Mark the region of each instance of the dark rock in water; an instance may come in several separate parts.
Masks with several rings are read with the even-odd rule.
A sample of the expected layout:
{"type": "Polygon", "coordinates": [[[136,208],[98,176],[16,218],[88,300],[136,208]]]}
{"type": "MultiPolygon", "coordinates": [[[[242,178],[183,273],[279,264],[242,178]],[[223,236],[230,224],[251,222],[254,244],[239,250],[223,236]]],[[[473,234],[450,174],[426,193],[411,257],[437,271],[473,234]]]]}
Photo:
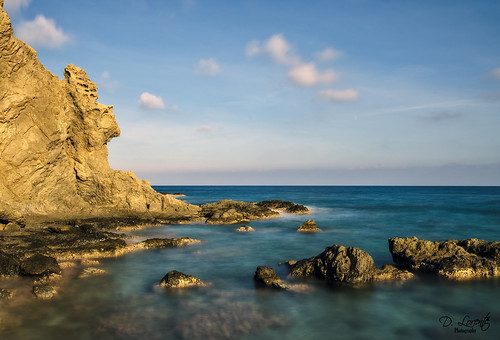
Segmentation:
{"type": "Polygon", "coordinates": [[[448,240],[440,242],[433,242],[426,240],[420,240],[415,237],[411,238],[393,238],[389,239],[389,249],[396,264],[402,268],[414,271],[422,271],[436,274],[445,278],[457,280],[468,279],[478,277],[492,277],[500,275],[500,243],[497,241],[491,242],[475,239],[456,241],[458,240],[448,240]]]}
{"type": "Polygon", "coordinates": [[[167,273],[162,279],[159,285],[166,288],[185,288],[190,287],[205,286],[206,284],[199,279],[193,276],[185,274],[178,271],[174,270],[167,273]]]}
{"type": "Polygon", "coordinates": [[[20,268],[20,273],[25,276],[37,276],[53,274],[60,274],[61,270],[57,261],[55,258],[46,256],[40,254],[36,254],[21,262],[20,268]]]}
{"type": "Polygon", "coordinates": [[[19,269],[20,265],[18,259],[13,256],[0,250],[0,277],[6,277],[15,276],[19,275],[19,269]]]}
{"type": "Polygon", "coordinates": [[[309,214],[310,212],[308,208],[303,205],[297,204],[294,203],[289,201],[275,200],[268,200],[257,203],[257,205],[271,209],[293,214],[309,214]]]}
{"type": "Polygon", "coordinates": [[[261,207],[254,203],[229,200],[223,200],[223,201],[205,204],[201,205],[201,215],[204,217],[207,224],[232,224],[249,222],[250,220],[271,218],[280,216],[281,215],[277,212],[265,207],[261,207]]]}
{"type": "Polygon", "coordinates": [[[33,292],[37,298],[44,300],[52,299],[56,293],[56,291],[54,287],[47,285],[37,285],[33,287],[33,292]]]}
{"type": "Polygon", "coordinates": [[[311,219],[309,219],[305,222],[298,228],[297,232],[314,232],[321,231],[318,227],[317,229],[317,225],[315,221],[311,219]]]}
{"type": "Polygon", "coordinates": [[[351,284],[363,283],[372,280],[376,270],[372,257],[367,253],[355,247],[351,247],[347,248],[339,245],[332,245],[331,247],[327,247],[324,252],[315,257],[299,261],[292,267],[290,276],[295,277],[313,277],[351,284]]]}
{"type": "Polygon", "coordinates": [[[377,269],[372,280],[377,281],[399,281],[406,280],[414,278],[414,274],[406,270],[401,270],[391,265],[386,264],[381,269],[377,269]]]}
{"type": "Polygon", "coordinates": [[[148,239],[140,243],[144,245],[145,248],[163,248],[176,247],[180,247],[188,245],[200,243],[200,240],[194,239],[187,237],[180,238],[158,238],[148,239]]]}
{"type": "Polygon", "coordinates": [[[256,270],[254,277],[255,281],[262,286],[270,287],[280,289],[289,289],[286,285],[282,283],[282,281],[276,273],[274,269],[264,266],[259,266],[256,270]]]}
{"type": "Polygon", "coordinates": [[[12,296],[12,292],[10,290],[6,289],[0,288],[0,300],[7,300],[11,298],[12,296]]]}

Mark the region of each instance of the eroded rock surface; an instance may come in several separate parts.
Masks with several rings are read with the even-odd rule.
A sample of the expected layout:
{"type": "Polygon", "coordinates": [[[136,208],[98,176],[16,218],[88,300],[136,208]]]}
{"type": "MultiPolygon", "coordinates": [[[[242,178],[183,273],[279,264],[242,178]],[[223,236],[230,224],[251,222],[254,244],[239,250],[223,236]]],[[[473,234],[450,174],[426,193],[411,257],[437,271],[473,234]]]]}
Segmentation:
{"type": "Polygon", "coordinates": [[[392,255],[394,261],[399,267],[413,271],[421,271],[433,273],[445,278],[457,280],[467,279],[479,277],[492,277],[500,275],[500,241],[490,242],[476,239],[462,240],[448,240],[440,242],[433,242],[426,240],[421,240],[414,237],[412,238],[393,238],[389,239],[389,249],[392,255]]]}
{"type": "Polygon", "coordinates": [[[279,212],[273,210],[265,207],[262,207],[254,203],[240,201],[226,200],[222,200],[222,201],[211,203],[201,205],[201,214],[205,219],[205,223],[210,224],[231,224],[249,222],[250,220],[271,218],[280,216],[279,212]]]}
{"type": "Polygon", "coordinates": [[[310,210],[303,205],[297,204],[289,201],[275,200],[268,200],[257,203],[257,205],[271,209],[287,213],[296,214],[309,214],[310,210]]]}
{"type": "Polygon", "coordinates": [[[0,224],[5,225],[12,222],[22,225],[27,221],[68,219],[73,217],[92,216],[102,217],[130,215],[135,216],[154,216],[166,221],[192,220],[197,217],[198,207],[187,204],[172,197],[155,192],[147,181],[141,181],[132,172],[116,171],[110,168],[107,158],[108,154],[107,143],[120,134],[111,106],[98,103],[97,87],[87,76],[85,71],[73,65],[66,66],[62,80],[47,71],[39,61],[33,49],[14,37],[9,17],[0,6],[0,120],[0,224]]]}
{"type": "Polygon", "coordinates": [[[316,223],[314,220],[310,219],[309,219],[301,225],[298,229],[297,232],[317,232],[322,230],[318,228],[316,223]]]}
{"type": "Polygon", "coordinates": [[[183,237],[181,238],[158,238],[148,239],[144,241],[140,242],[145,248],[161,248],[180,247],[195,244],[201,243],[201,240],[194,239],[187,237],[183,237]]]}

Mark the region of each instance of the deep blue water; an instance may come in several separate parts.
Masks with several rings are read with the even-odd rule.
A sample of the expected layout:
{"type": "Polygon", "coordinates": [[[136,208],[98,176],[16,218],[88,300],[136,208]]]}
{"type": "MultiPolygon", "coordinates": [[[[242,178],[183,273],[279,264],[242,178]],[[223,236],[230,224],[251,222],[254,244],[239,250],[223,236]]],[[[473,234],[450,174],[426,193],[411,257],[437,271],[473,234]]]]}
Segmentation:
{"type": "Polygon", "coordinates": [[[280,292],[256,290],[252,278],[257,266],[266,265],[275,268],[282,278],[286,278],[286,267],[278,264],[291,259],[300,259],[316,255],[332,244],[359,247],[372,255],[377,266],[392,262],[388,247],[388,237],[415,237],[432,240],[478,238],[492,241],[500,239],[500,187],[314,187],[202,186],[168,186],[154,188],[160,191],[185,193],[181,199],[196,204],[228,199],[251,201],[282,199],[306,205],[312,211],[311,215],[287,215],[281,218],[246,223],[256,229],[254,233],[241,234],[234,231],[235,225],[216,226],[199,224],[162,226],[133,232],[135,236],[144,238],[187,236],[203,240],[203,244],[182,248],[135,252],[119,258],[103,260],[101,267],[109,271],[108,275],[79,280],[60,292],[60,297],[54,301],[37,303],[24,318],[23,325],[7,335],[13,339],[50,339],[70,336],[76,339],[207,339],[229,338],[234,339],[452,339],[457,338],[496,339],[500,337],[500,279],[451,282],[425,277],[406,282],[377,284],[361,288],[343,288],[316,281],[305,281],[307,292],[280,292]],[[168,292],[154,287],[167,272],[176,269],[212,283],[209,287],[178,292],[168,292]],[[483,330],[477,324],[474,334],[456,334],[454,329],[458,322],[470,319],[483,319],[489,314],[489,329],[483,330]],[[323,231],[315,234],[296,233],[296,229],[308,218],[313,218],[323,231]],[[453,326],[443,327],[439,320],[443,315],[451,318],[453,326]]]}

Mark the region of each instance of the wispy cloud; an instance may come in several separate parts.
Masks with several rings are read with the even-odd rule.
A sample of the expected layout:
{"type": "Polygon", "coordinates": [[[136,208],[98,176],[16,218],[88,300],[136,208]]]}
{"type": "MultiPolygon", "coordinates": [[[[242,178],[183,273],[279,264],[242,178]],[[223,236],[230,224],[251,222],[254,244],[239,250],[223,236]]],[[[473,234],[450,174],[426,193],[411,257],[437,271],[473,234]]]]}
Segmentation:
{"type": "Polygon", "coordinates": [[[28,6],[31,1],[32,0],[5,0],[4,3],[4,9],[9,13],[13,13],[19,11],[21,8],[26,7],[28,6]]]}
{"type": "Polygon", "coordinates": [[[294,84],[299,86],[303,86],[307,87],[320,85],[329,84],[337,80],[338,76],[334,71],[330,69],[323,71],[318,71],[314,63],[310,62],[312,63],[302,64],[294,67],[289,71],[288,76],[289,80],[294,84]]]}
{"type": "Polygon", "coordinates": [[[196,68],[195,73],[201,75],[207,75],[212,76],[217,74],[221,72],[221,68],[220,67],[217,63],[214,58],[210,58],[206,59],[202,59],[196,64],[196,68]]]}
{"type": "Polygon", "coordinates": [[[275,61],[281,63],[289,65],[297,65],[301,62],[299,57],[294,53],[290,44],[285,39],[282,34],[274,34],[267,40],[262,44],[257,40],[252,41],[247,44],[246,51],[246,55],[250,57],[261,55],[266,55],[270,57],[275,61]]]}
{"type": "Polygon", "coordinates": [[[121,84],[117,81],[112,79],[110,74],[107,70],[101,74],[101,75],[99,79],[99,87],[104,89],[113,94],[116,90],[120,85],[121,84]]]}
{"type": "Polygon", "coordinates": [[[449,120],[453,120],[461,117],[462,115],[461,113],[455,112],[443,111],[440,111],[436,112],[432,112],[431,114],[427,115],[419,116],[419,118],[428,121],[436,122],[440,122],[449,120]]]}
{"type": "Polygon", "coordinates": [[[354,101],[359,99],[359,94],[356,90],[352,89],[339,90],[327,89],[328,90],[323,90],[318,92],[317,98],[321,100],[329,101],[342,102],[354,101]]]}
{"type": "Polygon", "coordinates": [[[316,57],[321,61],[331,61],[336,60],[341,57],[344,53],[344,52],[337,50],[333,48],[328,48],[318,53],[317,52],[316,57]]]}
{"type": "Polygon", "coordinates": [[[33,21],[24,21],[15,29],[16,35],[22,40],[32,46],[38,47],[59,48],[70,40],[69,36],[63,32],[62,28],[57,28],[54,19],[49,19],[42,15],[38,15],[33,21]]]}
{"type": "Polygon", "coordinates": [[[143,92],[140,97],[139,101],[139,105],[144,108],[150,110],[165,109],[166,107],[164,103],[162,98],[153,94],[147,92],[143,92]]]}
{"type": "Polygon", "coordinates": [[[211,132],[213,129],[213,127],[208,125],[202,125],[204,126],[200,126],[196,128],[196,132],[205,133],[211,132]]]}
{"type": "Polygon", "coordinates": [[[500,67],[497,68],[489,72],[488,75],[493,78],[496,79],[500,80],[500,67]]]}

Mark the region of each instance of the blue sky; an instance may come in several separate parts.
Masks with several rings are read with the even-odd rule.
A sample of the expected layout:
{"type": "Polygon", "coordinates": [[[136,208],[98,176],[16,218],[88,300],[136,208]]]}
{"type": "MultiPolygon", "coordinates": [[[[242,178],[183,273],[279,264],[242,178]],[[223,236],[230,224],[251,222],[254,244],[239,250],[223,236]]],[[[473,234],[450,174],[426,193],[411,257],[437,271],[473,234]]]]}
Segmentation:
{"type": "Polygon", "coordinates": [[[494,1],[289,1],[115,0],[105,1],[5,0],[5,7],[12,20],[15,34],[34,47],[46,68],[61,77],[64,67],[71,63],[83,68],[99,88],[99,102],[112,105],[123,135],[109,143],[110,163],[113,168],[131,170],[155,184],[291,184],[500,185],[500,1],[494,1]]]}

